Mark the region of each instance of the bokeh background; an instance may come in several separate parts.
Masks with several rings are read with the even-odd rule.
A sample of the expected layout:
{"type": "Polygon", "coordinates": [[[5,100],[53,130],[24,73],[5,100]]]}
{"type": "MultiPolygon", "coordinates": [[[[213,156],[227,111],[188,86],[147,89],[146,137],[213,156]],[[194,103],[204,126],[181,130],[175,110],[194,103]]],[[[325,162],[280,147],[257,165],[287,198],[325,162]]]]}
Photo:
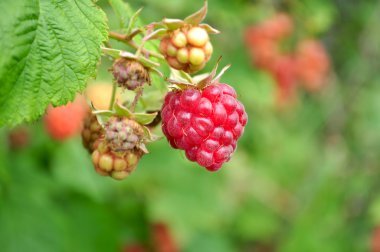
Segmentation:
{"type": "MultiPolygon", "coordinates": [[[[142,159],[137,170],[128,178],[121,182],[99,176],[94,172],[89,155],[82,146],[79,135],[64,142],[52,140],[44,129],[43,120],[23,128],[29,140],[25,147],[13,146],[12,129],[0,129],[0,237],[1,251],[148,251],[171,252],[177,251],[200,252],[254,251],[261,252],[282,251],[286,252],[309,251],[374,251],[374,231],[380,220],[380,31],[380,1],[334,0],[283,0],[209,0],[209,11],[206,21],[223,32],[219,35],[212,35],[214,54],[206,70],[210,70],[219,55],[223,55],[222,64],[232,63],[231,69],[221,79],[235,88],[249,115],[249,121],[233,158],[219,172],[211,173],[188,161],[181,152],[171,149],[165,139],[148,145],[150,153],[142,159]],[[297,85],[294,99],[286,104],[279,104],[277,98],[278,83],[268,71],[264,71],[254,64],[245,37],[247,29],[268,19],[279,12],[286,13],[294,20],[294,33],[288,39],[288,50],[304,38],[312,38],[321,42],[326,49],[330,62],[330,71],[321,89],[311,92],[297,85]]],[[[144,23],[160,20],[164,17],[183,18],[201,7],[203,1],[170,0],[166,1],[142,0],[129,1],[133,9],[144,7],[141,18],[144,23]]],[[[111,82],[111,76],[107,70],[112,63],[104,57],[96,82],[111,82]]],[[[119,22],[106,1],[99,1],[99,5],[107,12],[111,28],[117,30],[119,22]]],[[[161,98],[166,89],[156,87],[147,93],[161,98]]]]}

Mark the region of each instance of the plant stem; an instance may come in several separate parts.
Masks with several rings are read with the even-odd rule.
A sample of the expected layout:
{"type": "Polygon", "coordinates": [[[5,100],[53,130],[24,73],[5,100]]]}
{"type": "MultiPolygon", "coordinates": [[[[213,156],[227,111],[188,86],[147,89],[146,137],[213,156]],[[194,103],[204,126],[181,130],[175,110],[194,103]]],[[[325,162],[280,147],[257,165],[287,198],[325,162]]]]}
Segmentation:
{"type": "Polygon", "coordinates": [[[136,94],[132,103],[130,107],[130,109],[133,113],[135,110],[135,108],[138,102],[138,101],[142,95],[143,93],[143,89],[144,88],[140,87],[136,90],[136,94]]]}
{"type": "Polygon", "coordinates": [[[111,98],[109,106],[109,110],[112,110],[113,108],[114,102],[115,104],[115,99],[116,95],[117,85],[116,81],[113,81],[113,85],[111,98]]]}
{"type": "MultiPolygon", "coordinates": [[[[132,39],[131,41],[131,36],[127,35],[125,35],[111,31],[109,33],[109,37],[116,40],[123,42],[135,49],[138,50],[139,50],[139,45],[137,45],[132,39]]],[[[141,48],[141,52],[150,56],[155,57],[160,59],[164,59],[164,56],[158,53],[152,51],[146,50],[148,49],[141,48]]]]}

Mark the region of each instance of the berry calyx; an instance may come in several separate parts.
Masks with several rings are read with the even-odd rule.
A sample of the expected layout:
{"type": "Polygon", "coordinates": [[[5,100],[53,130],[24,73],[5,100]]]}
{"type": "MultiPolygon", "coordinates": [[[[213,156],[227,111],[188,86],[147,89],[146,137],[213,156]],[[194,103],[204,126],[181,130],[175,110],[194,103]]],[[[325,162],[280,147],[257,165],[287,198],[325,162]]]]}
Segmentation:
{"type": "Polygon", "coordinates": [[[94,151],[94,145],[95,141],[102,137],[104,134],[104,130],[103,128],[98,121],[95,115],[91,113],[90,112],[84,120],[84,123],[81,135],[82,137],[82,142],[84,147],[91,153],[94,151]]]}
{"type": "Polygon", "coordinates": [[[183,90],[176,90],[168,93],[162,108],[162,131],[173,148],[184,150],[188,159],[195,162],[211,171],[219,170],[225,162],[229,161],[237,146],[237,141],[244,132],[244,128],[247,122],[247,115],[243,105],[236,97],[236,91],[230,86],[216,81],[202,89],[193,87],[183,90]]]}
{"type": "Polygon", "coordinates": [[[101,138],[96,141],[94,145],[94,150],[92,154],[92,161],[94,165],[95,169],[97,173],[103,176],[110,176],[117,180],[121,180],[125,178],[131,174],[135,169],[144,152],[136,148],[127,151],[121,152],[113,152],[106,140],[101,138]]]}
{"type": "Polygon", "coordinates": [[[130,90],[134,90],[139,87],[142,87],[146,83],[150,83],[150,78],[149,74],[148,69],[144,67],[141,63],[136,60],[124,58],[119,58],[114,64],[112,70],[113,75],[116,81],[120,87],[130,90]]]}
{"type": "Polygon", "coordinates": [[[201,70],[211,57],[213,50],[207,31],[203,28],[199,26],[184,25],[184,26],[173,31],[169,31],[167,35],[161,40],[160,47],[160,51],[165,57],[169,65],[173,68],[178,70],[182,70],[186,72],[193,73],[201,70]]]}
{"type": "Polygon", "coordinates": [[[144,129],[140,124],[133,120],[129,119],[125,117],[114,116],[110,118],[105,127],[105,138],[111,149],[116,152],[121,152],[125,151],[130,150],[139,146],[143,139],[144,133],[144,129]]]}

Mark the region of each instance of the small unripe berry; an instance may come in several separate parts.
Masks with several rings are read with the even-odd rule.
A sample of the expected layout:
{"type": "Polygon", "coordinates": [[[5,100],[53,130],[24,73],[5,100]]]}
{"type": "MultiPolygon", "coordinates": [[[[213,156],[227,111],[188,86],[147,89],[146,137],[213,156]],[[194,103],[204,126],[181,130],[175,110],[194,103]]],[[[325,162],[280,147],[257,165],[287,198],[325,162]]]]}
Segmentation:
{"type": "Polygon", "coordinates": [[[184,64],[188,63],[189,59],[189,53],[187,48],[182,48],[178,50],[177,55],[177,59],[180,63],[184,64]]]}
{"type": "Polygon", "coordinates": [[[113,166],[113,160],[112,156],[105,154],[101,156],[100,155],[99,162],[99,168],[105,171],[111,171],[113,166]]]}
{"type": "Polygon", "coordinates": [[[207,61],[209,60],[213,51],[212,45],[209,40],[208,32],[203,28],[196,26],[192,27],[190,26],[186,26],[173,31],[169,32],[169,34],[161,40],[160,47],[160,51],[165,57],[169,65],[173,68],[178,70],[182,70],[186,72],[193,73],[202,69],[207,61]]]}
{"type": "Polygon", "coordinates": [[[167,54],[172,57],[175,57],[177,54],[177,49],[174,45],[170,43],[169,45],[168,43],[167,50],[167,54]]]}
{"type": "Polygon", "coordinates": [[[209,37],[207,33],[203,28],[198,27],[194,27],[190,29],[187,34],[187,39],[190,44],[194,46],[201,47],[202,47],[209,41],[209,37]]]}
{"type": "Polygon", "coordinates": [[[103,176],[109,176],[115,179],[120,180],[125,178],[132,172],[133,172],[144,153],[140,150],[136,148],[122,152],[114,152],[103,138],[98,139],[94,146],[95,146],[95,150],[92,154],[92,161],[95,167],[95,171],[99,174],[103,176]]]}
{"type": "Polygon", "coordinates": [[[174,46],[175,46],[179,48],[186,46],[187,42],[187,40],[186,35],[182,32],[179,31],[174,33],[172,38],[171,40],[174,46]]]}
{"type": "Polygon", "coordinates": [[[203,50],[199,48],[194,48],[196,47],[192,48],[191,48],[189,56],[189,60],[191,64],[196,65],[201,65],[205,60],[205,54],[203,50]]]}

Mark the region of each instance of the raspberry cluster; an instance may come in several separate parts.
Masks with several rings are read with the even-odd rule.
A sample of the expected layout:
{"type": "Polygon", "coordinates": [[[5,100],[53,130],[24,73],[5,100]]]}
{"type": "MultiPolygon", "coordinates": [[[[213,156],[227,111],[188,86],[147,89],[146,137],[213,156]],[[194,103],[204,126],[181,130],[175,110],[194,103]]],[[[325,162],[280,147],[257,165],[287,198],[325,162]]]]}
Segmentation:
{"type": "Polygon", "coordinates": [[[173,31],[172,31],[160,41],[160,51],[165,57],[169,65],[173,68],[178,70],[182,70],[186,72],[193,73],[198,71],[204,67],[206,63],[210,58],[213,51],[212,43],[210,43],[208,33],[204,28],[196,26],[185,26],[173,31]]]}
{"type": "Polygon", "coordinates": [[[322,44],[318,41],[310,39],[303,40],[297,44],[295,50],[286,52],[281,50],[282,41],[290,37],[294,31],[294,26],[293,21],[290,16],[284,13],[277,13],[276,15],[254,26],[247,28],[245,32],[245,41],[255,66],[268,72],[272,75],[277,84],[278,96],[278,102],[283,103],[294,99],[297,83],[301,84],[305,89],[312,92],[321,89],[325,81],[330,67],[329,60],[327,53],[322,44]]]}
{"type": "Polygon", "coordinates": [[[190,88],[183,91],[173,91],[168,93],[165,99],[162,109],[162,129],[169,142],[173,148],[184,150],[188,159],[196,162],[200,165],[211,171],[215,171],[221,168],[224,163],[230,160],[231,156],[235,150],[237,145],[237,141],[242,134],[247,121],[247,115],[241,102],[237,100],[235,91],[230,85],[219,83],[214,83],[201,90],[194,88],[190,88]]]}

